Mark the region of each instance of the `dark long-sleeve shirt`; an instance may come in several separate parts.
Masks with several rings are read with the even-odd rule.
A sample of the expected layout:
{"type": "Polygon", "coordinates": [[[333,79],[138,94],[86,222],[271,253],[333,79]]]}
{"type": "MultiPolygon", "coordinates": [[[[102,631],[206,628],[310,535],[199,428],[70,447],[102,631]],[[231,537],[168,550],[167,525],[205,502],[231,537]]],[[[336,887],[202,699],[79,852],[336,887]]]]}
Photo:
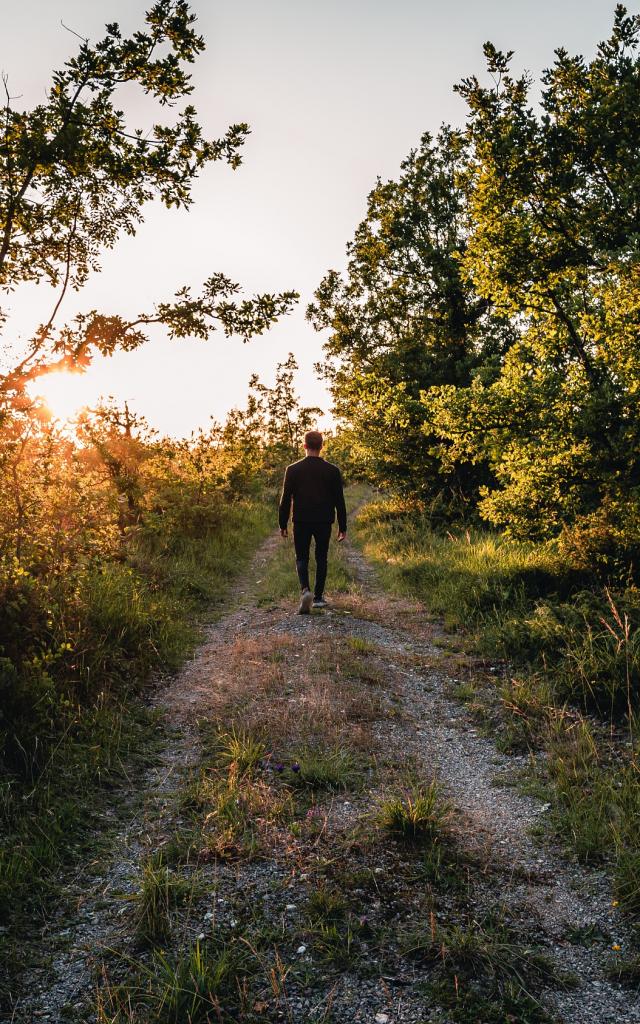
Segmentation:
{"type": "Polygon", "coordinates": [[[303,459],[287,467],[279,507],[279,523],[281,530],[287,527],[292,503],[293,505],[293,522],[320,523],[333,523],[337,512],[339,530],[344,532],[348,526],[341,473],[338,467],[317,456],[308,456],[303,459]]]}

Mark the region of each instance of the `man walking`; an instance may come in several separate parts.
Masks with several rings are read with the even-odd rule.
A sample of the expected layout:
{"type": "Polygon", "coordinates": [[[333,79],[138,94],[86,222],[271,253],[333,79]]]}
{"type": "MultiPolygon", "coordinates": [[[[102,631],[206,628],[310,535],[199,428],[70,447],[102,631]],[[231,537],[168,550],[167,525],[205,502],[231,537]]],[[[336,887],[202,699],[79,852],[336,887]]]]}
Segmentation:
{"type": "Polygon", "coordinates": [[[324,460],[320,454],[323,443],[322,433],[309,430],[305,435],[304,444],[307,457],[287,467],[279,508],[279,523],[281,536],[286,537],[289,518],[293,503],[293,531],[297,573],[302,591],[299,614],[309,614],[311,608],[326,608],[324,597],[329,543],[336,511],[338,520],[338,541],[343,541],[346,535],[347,521],[342,479],[339,468],[324,460]],[[309,581],[309,555],[312,538],[315,542],[316,574],[314,592],[311,592],[309,581]]]}

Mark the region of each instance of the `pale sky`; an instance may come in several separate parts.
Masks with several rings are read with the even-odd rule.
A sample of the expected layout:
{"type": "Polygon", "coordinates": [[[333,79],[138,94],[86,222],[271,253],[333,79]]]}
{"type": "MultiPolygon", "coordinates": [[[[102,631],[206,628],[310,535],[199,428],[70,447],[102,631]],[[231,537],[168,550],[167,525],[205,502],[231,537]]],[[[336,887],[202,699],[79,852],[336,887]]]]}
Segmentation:
{"type": "MultiPolygon", "coordinates": [[[[241,168],[235,173],[222,163],[208,167],[194,186],[194,205],[185,213],[148,205],[143,226],[104,257],[102,273],[65,303],[66,316],[93,308],[126,316],[151,309],[154,301],[169,298],[182,283],[197,286],[214,272],[223,271],[250,291],[296,289],[302,294],[297,310],[266,334],[246,344],[218,333],[209,341],[169,341],[159,330],[141,350],[99,361],[76,386],[78,401],[93,402],[100,392],[127,401],[161,431],[181,436],[244,403],[251,372],[271,383],[276,364],[293,351],[301,367],[297,384],[303,401],[329,409],[330,402],[312,367],[322,356],[322,339],[305,320],[305,308],[326,269],[343,267],[345,245],[364,213],[366,196],[378,177],[396,177],[400,163],[425,130],[436,132],[441,122],[462,125],[466,108],[452,88],[462,77],[483,72],[482,43],[489,39],[501,48],[516,50],[514,70],[527,69],[537,78],[559,45],[590,58],[598,42],[609,35],[614,9],[612,0],[321,0],[194,0],[191,5],[208,46],[193,70],[194,102],[207,136],[218,137],[231,122],[247,121],[252,129],[241,168]]],[[[60,22],[96,42],[105,22],[118,21],[124,33],[142,26],[145,0],[24,0],[19,4],[2,1],[0,68],[9,75],[9,89],[26,107],[43,100],[52,70],[75,52],[76,42],[60,22]]],[[[1,302],[14,312],[4,337],[27,336],[50,308],[51,296],[41,287],[23,289],[1,302]]],[[[151,124],[148,109],[132,95],[124,105],[137,127],[151,124]]]]}

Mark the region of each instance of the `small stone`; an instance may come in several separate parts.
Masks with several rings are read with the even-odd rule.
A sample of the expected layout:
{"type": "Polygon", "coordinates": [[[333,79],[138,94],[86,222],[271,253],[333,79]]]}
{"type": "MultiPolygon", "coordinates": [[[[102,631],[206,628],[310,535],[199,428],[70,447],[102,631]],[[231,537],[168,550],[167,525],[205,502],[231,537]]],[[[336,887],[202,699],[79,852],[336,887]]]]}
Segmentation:
{"type": "Polygon", "coordinates": [[[302,945],[300,946],[299,946],[297,950],[296,949],[297,954],[301,955],[305,953],[307,948],[306,945],[302,945]]]}
{"type": "Polygon", "coordinates": [[[286,912],[292,912],[296,911],[297,908],[295,904],[287,904],[285,908],[286,912]]]}
{"type": "Polygon", "coordinates": [[[375,1024],[388,1024],[389,1018],[388,1014],[382,1013],[378,1013],[375,1017],[375,1024]]]}

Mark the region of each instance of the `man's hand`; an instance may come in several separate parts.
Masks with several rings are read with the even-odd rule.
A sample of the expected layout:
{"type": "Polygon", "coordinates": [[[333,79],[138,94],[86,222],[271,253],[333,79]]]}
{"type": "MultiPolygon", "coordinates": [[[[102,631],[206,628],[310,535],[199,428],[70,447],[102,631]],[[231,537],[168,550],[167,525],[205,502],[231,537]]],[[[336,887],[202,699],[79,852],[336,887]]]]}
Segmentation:
{"type": "Polygon", "coordinates": [[[288,532],[287,528],[282,529],[281,527],[280,532],[280,536],[284,538],[288,538],[288,532]]]}
{"type": "Polygon", "coordinates": [[[339,531],[337,537],[338,542],[341,542],[345,540],[347,533],[346,535],[346,530],[344,531],[339,531]]]}

